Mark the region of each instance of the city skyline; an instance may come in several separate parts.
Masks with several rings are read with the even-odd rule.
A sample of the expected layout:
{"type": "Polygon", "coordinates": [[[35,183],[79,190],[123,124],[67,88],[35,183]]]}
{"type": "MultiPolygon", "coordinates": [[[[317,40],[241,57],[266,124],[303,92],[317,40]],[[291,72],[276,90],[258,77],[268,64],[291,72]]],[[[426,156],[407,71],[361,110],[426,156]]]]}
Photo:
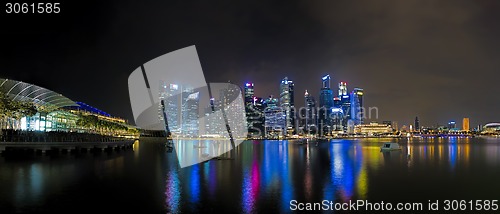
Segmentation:
{"type": "MultiPolygon", "coordinates": [[[[500,37],[500,28],[497,24],[499,2],[442,1],[420,4],[416,1],[353,2],[347,1],[323,2],[301,2],[293,1],[286,4],[268,2],[226,3],[216,2],[191,5],[181,2],[175,7],[165,2],[144,2],[145,7],[129,2],[120,2],[119,9],[103,3],[97,8],[90,4],[83,5],[77,2],[64,2],[71,13],[61,13],[57,17],[43,16],[32,19],[27,16],[6,17],[2,14],[1,24],[6,29],[2,33],[8,43],[4,44],[0,62],[3,66],[2,77],[28,82],[58,91],[77,100],[83,100],[110,113],[133,121],[128,98],[126,80],[131,70],[154,57],[193,44],[197,46],[207,82],[226,82],[230,80],[239,86],[250,80],[258,85],[255,94],[280,94],[276,82],[287,76],[296,82],[295,91],[303,93],[306,89],[315,96],[319,91],[315,76],[331,74],[333,82],[347,81],[350,88],[359,86],[366,90],[364,105],[379,107],[381,120],[395,120],[402,124],[412,124],[415,116],[420,118],[422,125],[427,126],[468,117],[472,126],[500,121],[500,101],[490,98],[500,92],[495,86],[500,65],[497,59],[500,44],[496,38],[500,37]],[[146,15],[132,22],[127,16],[132,13],[146,15]]],[[[296,96],[296,103],[304,104],[303,96],[296,96]]]]}

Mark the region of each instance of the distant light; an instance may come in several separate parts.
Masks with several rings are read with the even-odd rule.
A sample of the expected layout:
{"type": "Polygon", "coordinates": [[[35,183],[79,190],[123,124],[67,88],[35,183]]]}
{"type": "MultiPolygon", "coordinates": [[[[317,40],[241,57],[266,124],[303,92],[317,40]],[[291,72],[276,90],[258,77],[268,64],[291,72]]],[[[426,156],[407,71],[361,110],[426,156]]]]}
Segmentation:
{"type": "Polygon", "coordinates": [[[347,95],[343,95],[343,98],[349,98],[349,96],[347,95]]]}
{"type": "Polygon", "coordinates": [[[195,92],[197,93],[193,93],[187,96],[189,97],[186,99],[190,100],[194,100],[198,99],[199,95],[199,92],[195,92]]]}
{"type": "Polygon", "coordinates": [[[170,89],[177,90],[178,90],[178,85],[176,84],[170,84],[170,89]]]}
{"type": "Polygon", "coordinates": [[[325,75],[327,76],[322,77],[322,80],[325,80],[331,77],[329,75],[325,75]]]}
{"type": "Polygon", "coordinates": [[[333,108],[331,109],[332,113],[335,113],[342,112],[342,109],[340,108],[333,108]]]}

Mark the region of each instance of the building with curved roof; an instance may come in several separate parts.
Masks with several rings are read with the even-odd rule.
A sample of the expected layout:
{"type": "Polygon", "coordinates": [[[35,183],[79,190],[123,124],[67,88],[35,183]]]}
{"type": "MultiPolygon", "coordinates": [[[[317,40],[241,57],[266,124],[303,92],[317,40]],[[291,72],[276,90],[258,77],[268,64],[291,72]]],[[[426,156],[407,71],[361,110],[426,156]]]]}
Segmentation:
{"type": "Polygon", "coordinates": [[[480,133],[485,134],[500,134],[500,123],[490,123],[483,126],[483,131],[480,133]]]}
{"type": "Polygon", "coordinates": [[[13,100],[24,101],[30,101],[37,105],[59,108],[69,106],[78,106],[78,104],[66,97],[61,94],[55,92],[42,87],[20,81],[13,80],[0,78],[0,90],[6,94],[9,98],[13,100]]]}
{"type": "Polygon", "coordinates": [[[76,132],[96,132],[92,128],[78,123],[83,116],[93,116],[98,119],[114,123],[124,127],[133,127],[127,124],[125,120],[121,118],[113,117],[109,114],[103,111],[82,102],[76,102],[66,97],[61,94],[42,87],[20,81],[0,78],[0,92],[4,94],[9,100],[14,101],[29,102],[33,103],[37,111],[34,115],[22,114],[21,118],[4,115],[0,120],[1,129],[8,129],[34,131],[53,131],[76,132]]]}

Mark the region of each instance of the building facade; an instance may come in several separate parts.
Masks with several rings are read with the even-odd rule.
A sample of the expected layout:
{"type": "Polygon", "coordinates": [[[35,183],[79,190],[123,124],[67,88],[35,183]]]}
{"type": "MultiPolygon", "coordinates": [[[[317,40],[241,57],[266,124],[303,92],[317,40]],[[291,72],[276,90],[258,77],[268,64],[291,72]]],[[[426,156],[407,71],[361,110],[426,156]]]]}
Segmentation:
{"type": "Polygon", "coordinates": [[[314,134],[317,132],[317,128],[316,123],[317,125],[317,120],[316,103],[314,97],[307,92],[307,90],[306,89],[304,97],[305,103],[305,108],[304,110],[305,112],[303,116],[304,120],[304,124],[303,128],[306,134],[314,134]]]}
{"type": "Polygon", "coordinates": [[[294,85],[293,81],[289,80],[287,76],[281,81],[280,86],[280,104],[281,108],[285,111],[286,117],[286,122],[287,134],[291,136],[294,132],[295,134],[296,126],[295,122],[296,114],[295,116],[294,94],[294,85]]]}

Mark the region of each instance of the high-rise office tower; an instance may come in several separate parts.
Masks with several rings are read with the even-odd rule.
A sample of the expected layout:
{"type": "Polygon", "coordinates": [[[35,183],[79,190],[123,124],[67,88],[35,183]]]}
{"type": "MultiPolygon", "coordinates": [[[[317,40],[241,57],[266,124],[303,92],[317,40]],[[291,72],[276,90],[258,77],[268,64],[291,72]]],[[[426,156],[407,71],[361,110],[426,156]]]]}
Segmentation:
{"type": "Polygon", "coordinates": [[[306,133],[311,133],[316,126],[316,103],[313,96],[309,94],[306,89],[304,97],[305,98],[305,102],[304,129],[306,133]]]}
{"type": "Polygon", "coordinates": [[[469,118],[463,118],[462,129],[464,131],[470,131],[470,122],[469,118]]]}
{"type": "Polygon", "coordinates": [[[327,76],[322,77],[322,87],[320,90],[320,94],[319,107],[326,107],[328,108],[333,107],[333,92],[330,87],[330,75],[325,75],[327,76]]]}
{"type": "Polygon", "coordinates": [[[345,82],[340,82],[339,84],[338,93],[338,97],[342,98],[344,96],[348,95],[347,83],[345,82]]]}
{"type": "Polygon", "coordinates": [[[295,130],[295,116],[294,95],[294,85],[293,81],[289,80],[287,76],[281,81],[280,88],[280,105],[285,112],[286,116],[286,121],[287,133],[288,131],[290,135],[291,134],[296,131],[295,130]]]}
{"type": "Polygon", "coordinates": [[[266,138],[275,139],[283,137],[286,133],[286,113],[282,107],[278,106],[278,100],[269,95],[269,98],[265,100],[264,105],[265,106],[264,113],[264,133],[266,138]]]}
{"type": "Polygon", "coordinates": [[[187,137],[198,137],[199,131],[199,108],[200,92],[196,92],[190,88],[186,88],[183,90],[182,97],[183,104],[182,107],[183,111],[182,112],[182,134],[187,137]]]}
{"type": "Polygon", "coordinates": [[[332,109],[334,105],[334,101],[333,99],[334,97],[332,89],[330,87],[330,75],[326,75],[322,77],[322,88],[320,89],[319,102],[319,107],[317,119],[317,124],[319,131],[320,135],[324,135],[332,131],[331,109],[332,109]]]}
{"type": "Polygon", "coordinates": [[[322,88],[330,88],[330,79],[331,81],[330,75],[326,75],[322,77],[322,88]]]}
{"type": "Polygon", "coordinates": [[[348,122],[351,118],[351,101],[350,96],[347,91],[348,91],[347,84],[346,82],[340,82],[339,85],[339,93],[338,97],[340,98],[340,107],[342,110],[344,114],[344,117],[342,121],[343,130],[346,131],[347,131],[347,126],[348,122]]]}
{"type": "Polygon", "coordinates": [[[245,107],[252,105],[254,94],[254,84],[249,82],[248,82],[246,83],[245,84],[244,90],[245,100],[245,107]]]}
{"type": "Polygon", "coordinates": [[[229,86],[226,88],[224,88],[219,91],[220,92],[221,108],[224,109],[224,116],[227,123],[231,128],[231,130],[228,130],[230,135],[235,138],[244,137],[248,136],[238,136],[237,134],[245,133],[241,131],[247,129],[246,124],[239,121],[234,121],[238,118],[245,118],[246,116],[244,103],[240,102],[232,102],[236,99],[242,99],[240,96],[241,92],[241,88],[234,86],[229,86]],[[229,112],[228,109],[232,109],[229,112]]]}
{"type": "Polygon", "coordinates": [[[355,88],[351,93],[350,97],[351,101],[350,100],[351,108],[350,106],[351,112],[351,121],[352,119],[355,125],[362,124],[363,122],[364,117],[363,98],[363,89],[357,88],[355,88]]]}
{"type": "Polygon", "coordinates": [[[205,116],[204,118],[205,132],[203,133],[221,137],[222,136],[226,136],[227,132],[227,128],[222,124],[219,121],[225,120],[221,111],[222,105],[221,101],[213,98],[211,98],[210,101],[209,106],[205,108],[205,116]]]}
{"type": "Polygon", "coordinates": [[[414,123],[414,130],[416,131],[420,131],[420,125],[418,117],[416,117],[414,123]]]}
{"type": "Polygon", "coordinates": [[[180,118],[182,108],[181,103],[180,96],[176,96],[181,93],[181,87],[176,84],[169,84],[162,82],[160,85],[160,89],[159,91],[160,95],[160,99],[163,106],[160,107],[159,118],[160,120],[164,120],[164,116],[166,120],[166,128],[169,132],[180,133],[180,124],[181,116],[180,118]]]}
{"type": "Polygon", "coordinates": [[[247,82],[244,86],[244,91],[245,99],[244,97],[245,105],[245,109],[248,127],[247,128],[249,137],[259,137],[263,132],[263,124],[264,120],[263,111],[264,111],[263,106],[264,100],[260,98],[255,97],[254,92],[254,83],[247,82]]]}
{"type": "Polygon", "coordinates": [[[254,96],[250,111],[247,115],[247,119],[249,127],[248,132],[249,135],[253,137],[262,137],[262,136],[264,132],[264,124],[265,120],[264,113],[266,106],[265,100],[259,97],[254,96]]]}

